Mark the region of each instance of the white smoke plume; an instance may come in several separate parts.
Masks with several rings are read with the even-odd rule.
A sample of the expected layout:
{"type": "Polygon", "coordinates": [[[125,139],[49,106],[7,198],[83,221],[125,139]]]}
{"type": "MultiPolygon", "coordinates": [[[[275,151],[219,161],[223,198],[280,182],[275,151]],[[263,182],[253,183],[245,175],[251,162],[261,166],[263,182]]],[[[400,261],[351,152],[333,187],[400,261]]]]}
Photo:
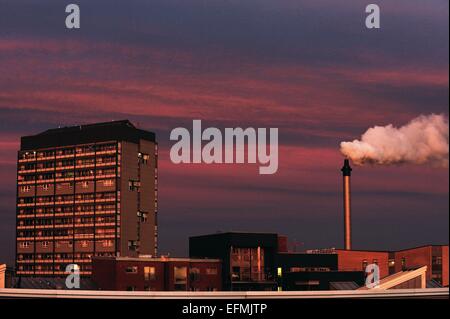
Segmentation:
{"type": "Polygon", "coordinates": [[[355,140],[352,142],[341,142],[340,147],[342,154],[352,160],[355,164],[360,165],[368,163],[372,164],[385,165],[409,163],[418,164],[428,164],[432,166],[447,168],[449,163],[449,125],[448,118],[443,115],[430,114],[432,115],[422,115],[414,119],[407,124],[399,128],[395,127],[391,124],[386,126],[377,126],[370,128],[361,136],[361,140],[355,140]]]}

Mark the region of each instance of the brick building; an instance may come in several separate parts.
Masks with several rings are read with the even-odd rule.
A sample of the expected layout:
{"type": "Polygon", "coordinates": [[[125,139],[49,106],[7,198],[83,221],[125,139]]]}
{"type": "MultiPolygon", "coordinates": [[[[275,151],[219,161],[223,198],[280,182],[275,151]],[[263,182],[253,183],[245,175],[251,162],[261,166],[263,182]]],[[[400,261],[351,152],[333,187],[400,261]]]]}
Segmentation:
{"type": "Polygon", "coordinates": [[[395,271],[398,272],[404,269],[417,268],[415,267],[427,266],[427,280],[433,280],[439,283],[443,286],[449,286],[449,261],[448,259],[449,245],[428,245],[399,251],[395,252],[395,271]]]}
{"type": "Polygon", "coordinates": [[[380,277],[384,278],[390,275],[406,270],[427,266],[426,277],[428,281],[432,280],[443,286],[448,286],[449,282],[448,255],[448,245],[428,245],[397,251],[387,252],[389,251],[335,250],[338,257],[338,269],[341,271],[353,271],[364,270],[368,264],[378,264],[380,271],[380,277]]]}
{"type": "Polygon", "coordinates": [[[94,257],[93,262],[93,272],[92,279],[100,289],[104,290],[131,291],[218,291],[222,289],[221,265],[221,261],[217,259],[162,258],[150,258],[140,257],[136,258],[122,257],[94,257]]]}
{"type": "Polygon", "coordinates": [[[338,256],[338,270],[343,271],[365,271],[367,265],[372,264],[378,264],[380,271],[380,277],[383,278],[390,274],[389,267],[390,253],[386,251],[375,251],[353,250],[341,250],[339,249],[335,251],[338,256]]]}

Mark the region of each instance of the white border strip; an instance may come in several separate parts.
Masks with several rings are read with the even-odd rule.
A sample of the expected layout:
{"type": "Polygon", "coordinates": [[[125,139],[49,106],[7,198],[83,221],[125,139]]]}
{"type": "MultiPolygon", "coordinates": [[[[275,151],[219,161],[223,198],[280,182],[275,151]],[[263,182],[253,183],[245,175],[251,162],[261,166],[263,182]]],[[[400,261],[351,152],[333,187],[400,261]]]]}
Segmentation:
{"type": "Polygon", "coordinates": [[[409,289],[375,290],[323,291],[293,291],[279,292],[275,291],[261,292],[174,292],[143,292],[111,291],[61,290],[16,289],[0,289],[0,298],[52,298],[75,299],[313,299],[336,298],[362,298],[366,299],[375,298],[433,298],[440,297],[449,298],[449,288],[430,288],[428,289],[409,289]]]}

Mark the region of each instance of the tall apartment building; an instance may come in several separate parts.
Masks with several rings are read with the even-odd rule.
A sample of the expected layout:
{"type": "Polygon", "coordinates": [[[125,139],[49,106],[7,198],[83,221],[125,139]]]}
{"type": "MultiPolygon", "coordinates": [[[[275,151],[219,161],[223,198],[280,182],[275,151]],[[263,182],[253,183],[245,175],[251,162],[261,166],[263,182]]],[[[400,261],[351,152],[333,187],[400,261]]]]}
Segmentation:
{"type": "Polygon", "coordinates": [[[122,256],[135,257],[140,254],[156,256],[157,252],[157,169],[158,149],[154,133],[142,130],[125,121],[119,121],[52,129],[33,136],[22,137],[20,150],[18,154],[17,192],[16,268],[18,276],[64,276],[67,264],[79,264],[81,275],[91,276],[92,268],[91,257],[96,256],[122,256]]]}

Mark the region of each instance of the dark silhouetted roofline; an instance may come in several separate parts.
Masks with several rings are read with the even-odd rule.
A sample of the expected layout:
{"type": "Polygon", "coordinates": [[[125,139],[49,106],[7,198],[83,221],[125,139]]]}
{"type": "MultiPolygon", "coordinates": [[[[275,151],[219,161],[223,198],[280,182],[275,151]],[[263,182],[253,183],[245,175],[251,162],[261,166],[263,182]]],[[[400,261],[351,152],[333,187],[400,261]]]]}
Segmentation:
{"type": "Polygon", "coordinates": [[[25,136],[21,138],[21,150],[29,150],[84,144],[108,141],[127,141],[137,143],[142,139],[157,143],[153,132],[143,130],[136,128],[129,120],[121,120],[119,121],[114,121],[83,125],[66,127],[47,130],[38,134],[30,136],[25,136]]]}

